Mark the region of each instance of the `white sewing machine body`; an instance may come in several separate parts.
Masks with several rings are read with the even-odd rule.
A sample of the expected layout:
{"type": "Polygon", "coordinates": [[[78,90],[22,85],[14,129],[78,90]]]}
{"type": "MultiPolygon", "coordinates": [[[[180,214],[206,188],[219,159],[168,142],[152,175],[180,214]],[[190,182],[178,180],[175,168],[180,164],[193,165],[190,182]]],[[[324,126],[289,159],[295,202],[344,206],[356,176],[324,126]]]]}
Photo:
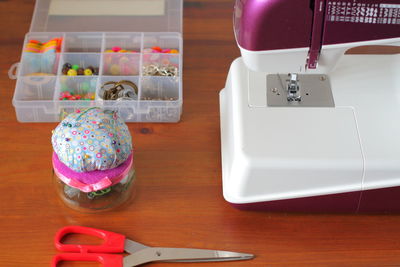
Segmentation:
{"type": "MultiPolygon", "coordinates": [[[[220,93],[223,184],[224,199],[239,207],[272,210],[316,211],[385,211],[400,210],[400,137],[400,54],[395,55],[345,55],[341,57],[336,68],[325,74],[316,74],[316,79],[320,84],[315,90],[328,84],[333,98],[333,106],[303,106],[295,102],[285,106],[268,106],[268,97],[273,98],[283,93],[276,85],[269,85],[267,77],[270,73],[253,71],[246,67],[241,57],[237,59],[231,65],[225,89],[220,93]]],[[[317,91],[307,93],[304,87],[302,103],[317,91]]]]}

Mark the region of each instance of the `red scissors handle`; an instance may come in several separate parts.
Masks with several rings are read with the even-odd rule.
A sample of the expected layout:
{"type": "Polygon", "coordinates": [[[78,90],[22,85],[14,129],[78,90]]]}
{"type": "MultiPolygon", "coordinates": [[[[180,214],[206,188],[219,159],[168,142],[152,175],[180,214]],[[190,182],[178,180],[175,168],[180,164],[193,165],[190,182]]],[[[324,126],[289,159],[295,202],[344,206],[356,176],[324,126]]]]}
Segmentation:
{"type": "Polygon", "coordinates": [[[120,234],[115,233],[97,229],[79,226],[67,226],[60,229],[56,234],[54,242],[56,247],[59,251],[68,252],[77,252],[85,254],[90,253],[120,253],[124,252],[125,240],[125,236],[120,234]],[[70,244],[66,244],[60,243],[63,237],[69,234],[81,234],[93,236],[98,237],[105,241],[100,245],[88,245],[70,244]]]}
{"type": "Polygon", "coordinates": [[[102,263],[103,267],[123,267],[123,256],[121,255],[105,254],[98,254],[92,253],[94,254],[86,253],[66,253],[64,254],[59,254],[53,257],[53,259],[51,265],[52,267],[56,267],[59,262],[64,261],[89,261],[102,263]]]}

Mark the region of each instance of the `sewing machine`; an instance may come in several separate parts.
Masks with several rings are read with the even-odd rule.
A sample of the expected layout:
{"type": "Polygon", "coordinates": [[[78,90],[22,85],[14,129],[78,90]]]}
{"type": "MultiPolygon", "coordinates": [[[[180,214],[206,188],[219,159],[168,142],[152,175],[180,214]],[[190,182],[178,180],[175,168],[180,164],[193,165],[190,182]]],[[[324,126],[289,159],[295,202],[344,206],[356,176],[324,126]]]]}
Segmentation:
{"type": "Polygon", "coordinates": [[[223,189],[224,198],[238,208],[275,211],[324,212],[377,212],[400,211],[400,0],[248,0],[236,0],[234,12],[234,24],[235,36],[242,55],[232,63],[224,89],[220,93],[221,138],[223,189]],[[367,45],[363,53],[374,51],[374,54],[345,54],[348,49],[367,45]]]}

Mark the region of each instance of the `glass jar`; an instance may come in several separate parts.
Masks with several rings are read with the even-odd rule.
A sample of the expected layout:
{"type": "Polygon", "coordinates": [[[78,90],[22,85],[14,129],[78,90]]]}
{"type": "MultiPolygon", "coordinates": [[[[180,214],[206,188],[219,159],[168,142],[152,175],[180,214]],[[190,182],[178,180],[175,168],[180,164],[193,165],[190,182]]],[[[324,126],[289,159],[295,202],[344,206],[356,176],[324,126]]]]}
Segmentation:
{"type": "Polygon", "coordinates": [[[95,191],[87,192],[82,191],[63,182],[63,179],[57,175],[57,172],[53,171],[53,178],[57,193],[64,203],[71,208],[83,212],[96,212],[109,210],[118,206],[128,201],[133,196],[135,187],[134,185],[135,179],[135,171],[133,165],[123,179],[117,183],[103,189],[95,191]]]}

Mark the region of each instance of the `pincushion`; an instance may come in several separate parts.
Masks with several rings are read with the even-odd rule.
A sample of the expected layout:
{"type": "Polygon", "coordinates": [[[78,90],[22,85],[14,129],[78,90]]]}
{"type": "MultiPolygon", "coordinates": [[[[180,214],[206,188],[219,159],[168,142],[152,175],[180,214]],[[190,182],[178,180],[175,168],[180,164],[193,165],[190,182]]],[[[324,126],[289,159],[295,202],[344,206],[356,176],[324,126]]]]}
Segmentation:
{"type": "Polygon", "coordinates": [[[115,168],[125,162],[132,153],[132,147],[131,136],[128,128],[124,122],[115,111],[103,111],[99,108],[82,109],[70,114],[59,124],[53,132],[52,139],[53,148],[60,162],[75,172],[85,172],[109,170],[115,168]]]}

